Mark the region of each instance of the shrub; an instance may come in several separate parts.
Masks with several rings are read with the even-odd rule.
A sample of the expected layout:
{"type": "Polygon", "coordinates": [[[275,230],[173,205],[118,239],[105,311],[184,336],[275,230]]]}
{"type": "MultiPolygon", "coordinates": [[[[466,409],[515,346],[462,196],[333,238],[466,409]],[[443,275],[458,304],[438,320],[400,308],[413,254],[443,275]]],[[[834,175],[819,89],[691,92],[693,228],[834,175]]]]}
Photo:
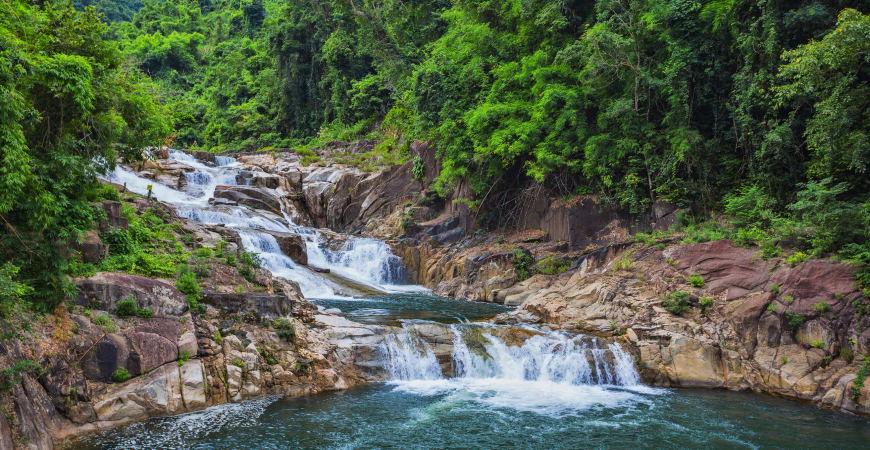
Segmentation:
{"type": "Polygon", "coordinates": [[[176,282],[175,287],[186,296],[189,302],[197,302],[201,297],[201,293],[202,289],[197,282],[196,275],[191,272],[187,272],[180,277],[176,282]]]}
{"type": "Polygon", "coordinates": [[[853,390],[852,399],[857,402],[860,397],[860,392],[863,387],[868,374],[870,374],[870,358],[865,358],[864,362],[860,370],[856,374],[856,379],[852,382],[854,383],[853,390]]]}
{"type": "Polygon", "coordinates": [[[616,321],[612,321],[612,319],[609,323],[609,329],[612,331],[614,331],[618,329],[618,325],[616,321]]]}
{"type": "Polygon", "coordinates": [[[513,263],[519,282],[529,278],[530,274],[529,269],[533,262],[533,259],[527,253],[522,251],[516,248],[513,252],[515,256],[513,263]]]}
{"type": "Polygon", "coordinates": [[[812,307],[812,310],[820,313],[824,313],[829,311],[831,310],[831,306],[828,302],[823,300],[814,304],[812,307]]]}
{"type": "Polygon", "coordinates": [[[276,334],[282,339],[288,342],[293,342],[295,338],[296,331],[294,322],[289,319],[285,318],[281,318],[273,321],[273,326],[276,330],[276,334]]]}
{"type": "Polygon", "coordinates": [[[10,389],[21,381],[21,372],[35,372],[39,370],[39,365],[35,361],[26,359],[17,362],[16,364],[9,368],[0,371],[0,389],[5,391],[10,389]]]}
{"type": "Polygon", "coordinates": [[[131,299],[130,299],[119,302],[116,311],[116,315],[123,318],[137,315],[138,307],[136,301],[131,299]]]}
{"type": "Polygon", "coordinates": [[[237,269],[239,275],[243,277],[246,280],[251,283],[255,283],[256,281],[255,275],[249,266],[242,266],[237,269]]]}
{"type": "Polygon", "coordinates": [[[784,300],[787,302],[791,303],[794,300],[792,296],[784,296],[783,299],[784,300]]]}
{"type": "Polygon", "coordinates": [[[691,276],[690,277],[690,282],[693,287],[699,288],[704,286],[705,282],[703,278],[700,274],[696,274],[691,276]]]}
{"type": "Polygon", "coordinates": [[[244,368],[244,364],[241,360],[237,359],[235,359],[232,361],[232,365],[233,365],[240,368],[244,368]]]}
{"type": "Polygon", "coordinates": [[[783,356],[782,358],[781,356],[781,361],[783,364],[787,364],[788,360],[787,357],[783,356]]]}
{"type": "Polygon", "coordinates": [[[666,247],[667,246],[663,243],[661,243],[657,245],[658,250],[663,251],[666,247]]]}
{"type": "Polygon", "coordinates": [[[570,263],[562,259],[551,256],[539,262],[539,268],[538,270],[542,273],[549,275],[560,274],[566,272],[570,267],[570,263]]]}
{"type": "Polygon", "coordinates": [[[620,271],[618,270],[630,271],[634,269],[634,263],[629,257],[630,255],[627,251],[614,265],[614,270],[620,271]]]}
{"type": "Polygon", "coordinates": [[[196,250],[196,255],[203,258],[210,258],[214,256],[213,251],[211,248],[207,247],[202,247],[197,249],[196,250]]]}
{"type": "Polygon", "coordinates": [[[225,260],[225,264],[231,266],[236,266],[237,264],[235,256],[230,255],[228,256],[227,256],[225,260]]]}
{"type": "Polygon", "coordinates": [[[201,266],[197,266],[193,271],[196,275],[198,279],[202,279],[207,278],[211,275],[210,271],[211,267],[210,265],[203,265],[201,266]]]}
{"type": "Polygon", "coordinates": [[[221,333],[218,329],[214,334],[214,338],[215,342],[220,343],[222,339],[221,333]]]}
{"type": "Polygon", "coordinates": [[[811,341],[810,344],[811,346],[816,348],[823,349],[824,347],[824,342],[822,341],[811,341]]]}
{"type": "Polygon", "coordinates": [[[770,303],[767,309],[767,310],[771,312],[776,312],[776,307],[775,303],[770,303]]]}
{"type": "Polygon", "coordinates": [[[261,267],[262,262],[262,258],[256,253],[244,251],[239,254],[239,262],[243,264],[257,268],[261,267]]]}
{"type": "Polygon", "coordinates": [[[708,308],[712,306],[714,302],[712,298],[706,297],[704,297],[699,300],[700,305],[704,308],[708,308]]]}
{"type": "Polygon", "coordinates": [[[689,293],[684,291],[678,291],[668,295],[663,301],[663,307],[675,315],[682,315],[690,307],[689,293]]]}
{"type": "Polygon", "coordinates": [[[805,322],[806,318],[805,316],[799,313],[789,310],[791,311],[786,311],[785,315],[789,325],[793,330],[797,328],[805,322]]]}
{"type": "Polygon", "coordinates": [[[772,284],[768,286],[770,287],[769,288],[772,293],[777,294],[779,293],[781,289],[780,286],[772,284]]]}
{"type": "Polygon", "coordinates": [[[423,182],[425,178],[425,167],[422,158],[416,155],[413,161],[412,173],[415,179],[421,182],[423,182]]]}
{"type": "Polygon", "coordinates": [[[123,382],[128,380],[133,377],[132,376],[128,371],[126,368],[119,368],[114,372],[113,377],[113,379],[117,382],[123,382]]]}
{"type": "Polygon", "coordinates": [[[155,313],[151,310],[147,309],[138,309],[136,313],[137,316],[141,318],[152,318],[154,314],[155,313]]]}
{"type": "Polygon", "coordinates": [[[808,255],[801,252],[797,252],[786,259],[790,267],[794,267],[798,264],[808,259],[808,255]]]}
{"type": "Polygon", "coordinates": [[[849,363],[851,363],[854,358],[854,353],[851,349],[845,348],[841,348],[840,353],[839,351],[839,356],[845,360],[849,363]]]}

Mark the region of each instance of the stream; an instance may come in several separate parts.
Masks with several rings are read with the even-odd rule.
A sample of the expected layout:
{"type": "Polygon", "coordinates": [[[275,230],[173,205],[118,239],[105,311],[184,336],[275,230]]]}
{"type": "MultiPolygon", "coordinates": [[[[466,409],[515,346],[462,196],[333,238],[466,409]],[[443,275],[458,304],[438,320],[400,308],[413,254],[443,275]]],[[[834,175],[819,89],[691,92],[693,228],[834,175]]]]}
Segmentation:
{"type": "Polygon", "coordinates": [[[870,439],[870,423],[866,419],[767,396],[718,390],[652,388],[641,384],[630,355],[617,346],[594,337],[552,331],[531,326],[509,328],[481,322],[507,310],[504,306],[451,300],[433,296],[420,287],[403,285],[401,265],[385,243],[373,239],[351,238],[339,251],[325,249],[318,231],[294,225],[287,217],[255,213],[240,207],[210,207],[208,201],[218,184],[235,184],[235,160],[222,158],[220,167],[209,167],[173,150],[171,157],[197,169],[187,175],[189,188],[179,191],[159,185],[120,168],[109,178],[140,194],[152,183],[155,197],[178,206],[180,215],[205,223],[221,224],[239,231],[246,250],[261,254],[265,267],[277,275],[299,282],[305,296],[318,305],[359,323],[395,326],[395,333],[383,342],[383,365],[389,375],[384,383],[296,398],[269,397],[171,417],[156,418],[83,437],[67,448],[79,450],[114,449],[198,449],[515,448],[865,448],[870,439]],[[386,294],[354,298],[340,294],[340,286],[283,255],[272,237],[261,230],[294,232],[305,236],[310,263],[338,273],[343,277],[378,289],[386,294]],[[416,332],[420,325],[441,327],[450,343],[451,377],[444,377],[433,347],[416,332]]]}

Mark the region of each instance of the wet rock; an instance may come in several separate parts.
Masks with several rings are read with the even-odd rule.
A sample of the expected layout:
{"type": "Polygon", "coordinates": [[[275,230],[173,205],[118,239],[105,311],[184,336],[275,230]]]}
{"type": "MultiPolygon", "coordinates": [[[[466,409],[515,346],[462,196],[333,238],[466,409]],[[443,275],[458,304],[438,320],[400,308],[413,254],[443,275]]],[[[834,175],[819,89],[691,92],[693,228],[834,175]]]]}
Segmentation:
{"type": "Polygon", "coordinates": [[[266,210],[276,214],[281,214],[281,203],[278,197],[262,188],[258,187],[244,186],[216,186],[214,194],[214,199],[225,199],[256,209],[266,210]]]}
{"type": "Polygon", "coordinates": [[[283,254],[291,258],[296,264],[307,265],[308,261],[307,248],[304,240],[299,234],[271,231],[266,232],[274,237],[275,237],[283,254]]]}

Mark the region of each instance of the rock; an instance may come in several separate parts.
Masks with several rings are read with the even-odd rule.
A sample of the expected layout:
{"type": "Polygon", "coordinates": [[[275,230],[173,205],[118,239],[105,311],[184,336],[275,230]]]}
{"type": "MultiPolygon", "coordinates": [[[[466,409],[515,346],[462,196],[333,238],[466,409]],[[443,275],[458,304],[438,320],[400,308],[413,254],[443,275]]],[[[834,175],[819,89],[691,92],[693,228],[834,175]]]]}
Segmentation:
{"type": "Polygon", "coordinates": [[[139,354],[131,351],[131,345],[124,335],[117,333],[109,333],[98,342],[82,361],[82,368],[85,375],[88,379],[100,381],[108,383],[113,381],[113,375],[117,369],[125,369],[130,373],[134,375],[141,373],[139,354]]]}
{"type": "Polygon", "coordinates": [[[228,393],[231,398],[235,399],[238,395],[241,389],[242,385],[242,369],[234,365],[227,365],[226,368],[228,393]]]}
{"type": "Polygon", "coordinates": [[[254,292],[240,293],[222,293],[210,291],[205,291],[202,295],[201,303],[207,304],[213,306],[218,309],[225,309],[231,312],[238,312],[243,313],[252,312],[264,317],[284,317],[292,312],[293,302],[287,295],[281,294],[258,293],[254,292]]]}
{"type": "Polygon", "coordinates": [[[192,360],[186,362],[179,368],[181,385],[181,391],[186,411],[193,411],[205,409],[207,405],[207,397],[205,377],[201,360],[192,360]]]}
{"type": "Polygon", "coordinates": [[[281,214],[281,203],[278,197],[274,194],[265,190],[264,188],[247,186],[216,186],[214,194],[214,199],[227,199],[242,205],[248,206],[254,209],[259,209],[269,211],[276,214],[281,214]]]}
{"type": "Polygon", "coordinates": [[[148,374],[111,387],[94,402],[94,409],[100,421],[127,422],[144,419],[148,417],[172,415],[184,412],[184,406],[178,367],[174,362],[162,366],[148,374]]]}
{"type": "Polygon", "coordinates": [[[189,357],[193,357],[197,356],[199,352],[199,348],[197,342],[196,335],[192,332],[184,332],[178,340],[178,355],[179,359],[185,352],[189,357]]]}
{"type": "Polygon", "coordinates": [[[131,298],[136,301],[138,308],[153,310],[157,315],[180,316],[188,309],[186,298],[171,285],[157,280],[127,274],[105,273],[98,273],[92,277],[76,280],[76,284],[79,289],[79,293],[76,299],[77,304],[87,307],[95,308],[92,304],[96,303],[98,309],[114,312],[118,303],[131,298]]]}
{"type": "Polygon", "coordinates": [[[304,239],[298,234],[273,231],[264,231],[273,236],[278,243],[282,253],[292,259],[296,264],[307,265],[308,261],[307,248],[304,239]]]}
{"type": "Polygon", "coordinates": [[[177,360],[179,353],[175,341],[171,341],[157,334],[132,331],[125,333],[129,339],[136,354],[138,361],[138,370],[135,371],[131,370],[130,373],[135,375],[150,371],[165,364],[177,360]]]}
{"type": "Polygon", "coordinates": [[[206,163],[210,163],[216,166],[217,164],[216,155],[213,153],[204,151],[188,150],[184,150],[182,151],[189,154],[199,161],[206,163]]]}
{"type": "Polygon", "coordinates": [[[99,229],[100,232],[104,232],[110,229],[121,228],[128,229],[128,219],[122,216],[122,203],[120,202],[108,200],[103,200],[101,205],[106,214],[106,218],[100,220],[99,229]]]}
{"type": "Polygon", "coordinates": [[[72,238],[68,239],[68,247],[71,249],[80,253],[83,262],[98,265],[105,253],[105,248],[96,230],[90,230],[86,232],[82,242],[79,242],[78,239],[72,238]]]}

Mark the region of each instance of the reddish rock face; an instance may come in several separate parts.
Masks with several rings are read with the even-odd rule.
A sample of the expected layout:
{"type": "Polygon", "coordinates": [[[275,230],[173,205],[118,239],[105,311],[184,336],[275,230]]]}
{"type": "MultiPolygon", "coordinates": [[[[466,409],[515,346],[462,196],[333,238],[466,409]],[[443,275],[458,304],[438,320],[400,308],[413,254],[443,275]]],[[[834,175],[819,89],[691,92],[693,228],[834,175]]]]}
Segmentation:
{"type": "Polygon", "coordinates": [[[126,334],[132,344],[132,348],[135,352],[135,358],[138,363],[139,373],[150,371],[166,363],[174,361],[179,357],[176,341],[171,341],[157,334],[133,331],[126,334]]]}
{"type": "Polygon", "coordinates": [[[127,274],[103,273],[98,273],[92,277],[78,280],[79,294],[76,300],[77,304],[89,307],[95,302],[99,304],[98,309],[115,313],[118,303],[132,297],[137,303],[137,307],[154,311],[158,315],[168,315],[181,316],[188,308],[185,296],[170,285],[161,281],[127,274]]]}

